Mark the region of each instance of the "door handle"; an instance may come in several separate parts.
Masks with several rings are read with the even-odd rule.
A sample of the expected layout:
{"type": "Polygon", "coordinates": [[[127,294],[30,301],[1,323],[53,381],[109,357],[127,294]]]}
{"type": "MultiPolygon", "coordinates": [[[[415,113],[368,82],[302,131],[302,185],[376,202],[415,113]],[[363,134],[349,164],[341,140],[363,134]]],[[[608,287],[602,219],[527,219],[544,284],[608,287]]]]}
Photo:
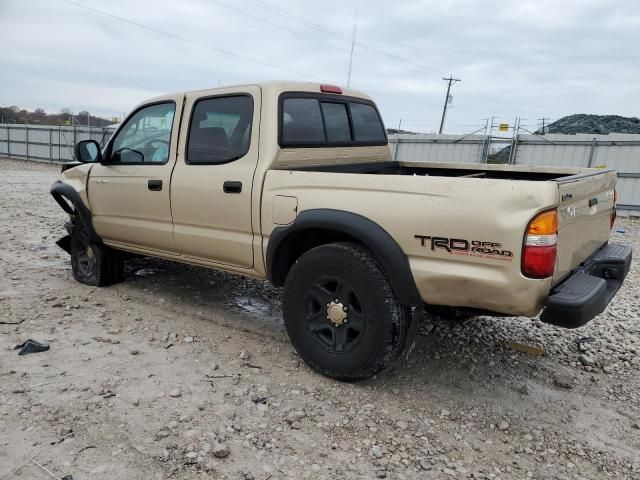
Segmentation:
{"type": "Polygon", "coordinates": [[[149,180],[148,183],[148,189],[151,191],[161,191],[163,183],[162,180],[149,180]]]}
{"type": "Polygon", "coordinates": [[[224,193],[241,193],[242,189],[242,182],[238,181],[225,181],[223,184],[223,189],[224,193]]]}

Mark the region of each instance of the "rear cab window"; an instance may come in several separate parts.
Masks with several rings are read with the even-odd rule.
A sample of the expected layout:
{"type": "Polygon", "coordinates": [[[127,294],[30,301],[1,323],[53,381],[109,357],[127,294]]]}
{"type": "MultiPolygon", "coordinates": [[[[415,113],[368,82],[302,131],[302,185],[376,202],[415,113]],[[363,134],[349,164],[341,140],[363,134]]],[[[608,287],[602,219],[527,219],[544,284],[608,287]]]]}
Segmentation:
{"type": "Polygon", "coordinates": [[[377,146],[388,144],[384,127],[378,111],[373,103],[364,99],[343,96],[302,92],[288,92],[281,94],[279,102],[279,146],[284,147],[314,147],[377,146]]]}

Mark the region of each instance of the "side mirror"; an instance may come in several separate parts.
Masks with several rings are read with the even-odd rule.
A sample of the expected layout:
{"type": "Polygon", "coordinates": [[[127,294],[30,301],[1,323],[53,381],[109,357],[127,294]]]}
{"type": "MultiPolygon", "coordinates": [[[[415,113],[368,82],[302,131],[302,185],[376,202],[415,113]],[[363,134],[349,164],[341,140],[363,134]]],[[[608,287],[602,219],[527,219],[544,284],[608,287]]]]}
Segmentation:
{"type": "Polygon", "coordinates": [[[101,162],[102,158],[101,150],[99,144],[94,140],[84,140],[79,142],[75,146],[75,156],[77,161],[84,163],[88,163],[101,162]]]}

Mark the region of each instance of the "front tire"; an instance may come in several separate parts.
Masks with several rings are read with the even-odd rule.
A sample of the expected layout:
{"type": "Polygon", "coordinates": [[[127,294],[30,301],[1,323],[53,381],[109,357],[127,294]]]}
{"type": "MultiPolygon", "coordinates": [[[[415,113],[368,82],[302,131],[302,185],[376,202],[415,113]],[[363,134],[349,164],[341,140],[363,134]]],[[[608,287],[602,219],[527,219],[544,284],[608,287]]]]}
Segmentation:
{"type": "Polygon", "coordinates": [[[409,309],[399,304],[380,266],[371,253],[361,245],[353,243],[333,243],[314,248],[303,254],[292,267],[285,281],[283,300],[283,313],[286,329],[295,348],[308,365],[322,374],[341,380],[357,380],[371,377],[384,369],[400,354],[410,316],[409,309]]]}
{"type": "Polygon", "coordinates": [[[86,227],[82,221],[76,220],[71,236],[71,263],[73,276],[78,282],[92,286],[105,286],[122,281],[124,274],[123,261],[118,252],[114,251],[103,245],[97,244],[91,241],[86,227]]]}

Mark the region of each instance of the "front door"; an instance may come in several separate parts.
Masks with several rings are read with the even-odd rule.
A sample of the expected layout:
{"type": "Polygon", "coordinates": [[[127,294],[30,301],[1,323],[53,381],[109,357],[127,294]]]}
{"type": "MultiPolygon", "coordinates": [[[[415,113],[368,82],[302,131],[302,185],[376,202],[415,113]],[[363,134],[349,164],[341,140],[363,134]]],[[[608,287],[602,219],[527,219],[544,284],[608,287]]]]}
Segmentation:
{"type": "Polygon", "coordinates": [[[184,257],[249,269],[253,266],[252,185],[258,158],[260,91],[259,87],[243,87],[190,94],[186,96],[180,144],[186,146],[184,153],[178,161],[173,173],[171,199],[174,224],[174,236],[178,250],[184,257]]]}
{"type": "Polygon", "coordinates": [[[175,253],[176,249],[173,237],[170,198],[171,173],[175,164],[178,126],[178,121],[174,119],[183,97],[169,98],[140,107],[128,118],[112,139],[105,150],[104,161],[92,168],[89,179],[88,193],[94,227],[96,231],[107,244],[130,246],[156,251],[175,253]]]}

